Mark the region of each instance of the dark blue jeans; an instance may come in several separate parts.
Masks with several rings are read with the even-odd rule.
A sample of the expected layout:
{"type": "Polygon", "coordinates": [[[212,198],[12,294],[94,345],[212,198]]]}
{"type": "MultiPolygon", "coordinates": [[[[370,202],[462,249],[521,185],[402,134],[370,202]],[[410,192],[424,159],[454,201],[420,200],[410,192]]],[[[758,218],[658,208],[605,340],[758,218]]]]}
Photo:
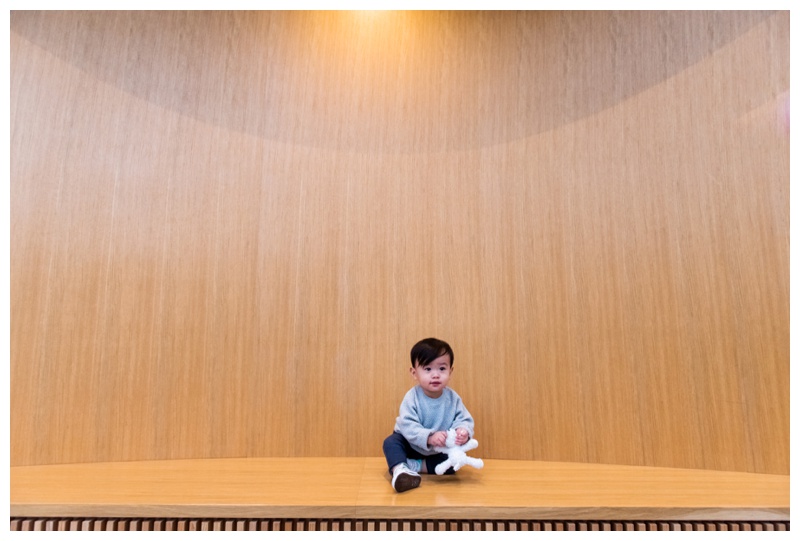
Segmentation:
{"type": "MultiPolygon", "coordinates": [[[[428,474],[435,474],[435,466],[448,459],[447,455],[443,453],[439,453],[432,455],[423,455],[412,448],[407,440],[399,432],[395,432],[385,439],[383,445],[383,451],[386,458],[390,473],[395,466],[406,461],[408,458],[425,460],[428,474]]],[[[446,475],[455,473],[452,467],[445,472],[446,475]]]]}

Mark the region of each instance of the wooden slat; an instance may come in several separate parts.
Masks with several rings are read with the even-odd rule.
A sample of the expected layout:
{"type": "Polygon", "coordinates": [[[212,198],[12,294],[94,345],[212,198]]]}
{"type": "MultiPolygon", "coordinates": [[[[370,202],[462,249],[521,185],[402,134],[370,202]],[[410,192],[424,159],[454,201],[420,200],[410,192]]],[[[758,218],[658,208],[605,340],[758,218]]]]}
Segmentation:
{"type": "MultiPolygon", "coordinates": [[[[253,520],[234,522],[229,520],[211,519],[192,519],[181,527],[181,531],[403,531],[789,531],[789,521],[751,522],[696,522],[586,521],[490,521],[460,520],[448,522],[438,522],[407,520],[386,522],[378,520],[360,519],[341,521],[335,519],[266,521],[253,520]]],[[[176,531],[174,520],[143,519],[139,520],[71,519],[62,519],[62,524],[71,531],[176,531]]],[[[50,531],[54,523],[46,521],[19,520],[11,518],[11,531],[50,531]]]]}

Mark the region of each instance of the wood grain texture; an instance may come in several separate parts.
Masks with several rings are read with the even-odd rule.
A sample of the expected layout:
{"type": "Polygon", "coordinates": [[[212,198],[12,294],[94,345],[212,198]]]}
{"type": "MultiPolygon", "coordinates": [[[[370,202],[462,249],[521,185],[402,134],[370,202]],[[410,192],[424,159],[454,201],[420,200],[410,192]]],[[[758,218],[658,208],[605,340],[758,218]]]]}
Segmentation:
{"type": "Polygon", "coordinates": [[[644,467],[496,460],[487,460],[483,470],[463,469],[454,476],[425,475],[419,489],[400,494],[393,492],[383,458],[268,458],[240,459],[182,460],[11,467],[11,516],[116,517],[337,518],[498,519],[647,520],[788,520],[789,476],[644,467]]]}
{"type": "Polygon", "coordinates": [[[473,413],[485,458],[638,465],[778,474],[789,473],[789,12],[100,12],[17,11],[11,13],[11,465],[18,466],[79,462],[240,457],[377,456],[408,386],[408,350],[418,339],[435,335],[452,343],[456,358],[453,385],[473,413]]]}

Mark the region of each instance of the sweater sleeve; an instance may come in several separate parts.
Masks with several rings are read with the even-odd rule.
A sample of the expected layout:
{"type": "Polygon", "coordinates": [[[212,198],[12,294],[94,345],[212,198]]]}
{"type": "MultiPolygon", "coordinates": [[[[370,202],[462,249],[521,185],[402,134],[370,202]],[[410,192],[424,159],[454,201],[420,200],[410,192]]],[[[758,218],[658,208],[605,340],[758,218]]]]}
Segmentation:
{"type": "Polygon", "coordinates": [[[459,395],[456,395],[457,398],[455,407],[456,411],[454,420],[450,428],[452,429],[461,428],[465,428],[469,433],[471,439],[474,435],[474,421],[471,415],[464,405],[459,395]]]}
{"type": "Polygon", "coordinates": [[[402,434],[409,443],[421,449],[428,449],[427,439],[433,431],[422,426],[420,420],[420,416],[413,392],[409,392],[401,403],[400,408],[399,415],[396,422],[396,430],[402,434]]]}

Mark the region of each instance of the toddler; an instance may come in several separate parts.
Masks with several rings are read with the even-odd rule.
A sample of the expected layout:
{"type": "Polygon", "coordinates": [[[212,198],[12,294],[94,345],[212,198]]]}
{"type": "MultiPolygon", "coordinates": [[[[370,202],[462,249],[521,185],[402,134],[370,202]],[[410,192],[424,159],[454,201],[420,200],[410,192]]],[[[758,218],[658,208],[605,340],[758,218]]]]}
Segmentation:
{"type": "MultiPolygon", "coordinates": [[[[474,435],[474,421],[457,393],[448,387],[453,368],[454,355],[450,345],[443,341],[433,338],[427,338],[415,344],[411,351],[411,374],[418,384],[407,392],[401,404],[393,433],[383,442],[383,449],[392,478],[392,486],[399,493],[418,487],[421,481],[420,473],[433,473],[436,465],[447,459],[447,455],[434,451],[433,447],[446,445],[447,430],[456,429],[456,445],[463,445],[474,435]]],[[[454,474],[451,467],[446,473],[454,474]]]]}

